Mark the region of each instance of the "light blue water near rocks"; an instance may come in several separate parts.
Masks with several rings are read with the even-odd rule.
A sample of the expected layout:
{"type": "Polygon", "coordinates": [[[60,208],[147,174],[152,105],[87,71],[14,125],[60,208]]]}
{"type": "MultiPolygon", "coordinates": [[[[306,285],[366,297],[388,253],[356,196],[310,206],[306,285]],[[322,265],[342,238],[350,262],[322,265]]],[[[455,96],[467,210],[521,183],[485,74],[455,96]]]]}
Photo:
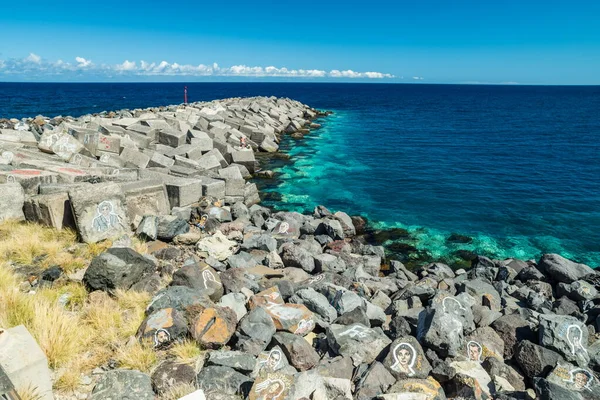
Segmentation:
{"type": "MultiPolygon", "coordinates": [[[[286,138],[282,147],[292,155],[292,162],[273,161],[272,166],[278,168],[278,179],[260,184],[273,195],[267,197],[266,204],[281,208],[310,212],[315,205],[322,204],[332,209],[366,216],[380,227],[404,227],[410,231],[409,244],[435,258],[453,257],[458,250],[467,250],[495,257],[537,258],[542,252],[555,252],[593,266],[600,266],[600,87],[556,87],[286,83],[187,83],[190,101],[242,96],[281,96],[293,98],[320,109],[332,109],[335,114],[322,120],[323,128],[298,141],[286,138]],[[470,244],[451,244],[446,240],[452,232],[473,237],[470,244]]],[[[0,83],[0,117],[74,115],[126,108],[146,107],[181,103],[183,95],[183,83],[107,84],[44,84],[0,83]]]]}
{"type": "Polygon", "coordinates": [[[359,102],[348,102],[336,109],[334,115],[322,120],[323,128],[287,146],[294,162],[276,169],[283,181],[278,186],[266,189],[279,192],[286,207],[308,213],[317,204],[366,216],[382,228],[405,227],[411,234],[411,244],[435,258],[453,259],[458,249],[499,258],[537,259],[543,252],[555,252],[593,266],[600,265],[600,148],[599,93],[550,88],[438,87],[434,90],[413,88],[406,94],[400,87],[395,95],[365,97],[359,102]],[[472,243],[451,243],[446,240],[452,232],[472,237],[472,243]]]}

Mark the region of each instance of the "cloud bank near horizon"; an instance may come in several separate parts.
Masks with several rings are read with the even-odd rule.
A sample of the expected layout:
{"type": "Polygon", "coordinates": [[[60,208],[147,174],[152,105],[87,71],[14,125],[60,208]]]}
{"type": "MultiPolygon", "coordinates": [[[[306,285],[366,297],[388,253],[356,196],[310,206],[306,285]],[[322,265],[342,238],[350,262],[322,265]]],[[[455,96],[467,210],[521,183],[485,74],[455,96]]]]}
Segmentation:
{"type": "Polygon", "coordinates": [[[393,74],[371,71],[361,72],[335,69],[328,71],[316,69],[289,69],[285,67],[236,65],[229,67],[222,67],[215,63],[208,65],[201,64],[197,65],[173,63],[165,61],[158,62],[134,61],[126,60],[119,64],[99,64],[80,56],[75,57],[74,62],[60,60],[54,61],[47,60],[31,52],[27,57],[20,59],[13,59],[0,60],[0,76],[26,76],[36,78],[47,78],[60,77],[65,78],[70,76],[82,78],[87,76],[92,77],[110,79],[120,79],[128,77],[246,77],[260,78],[265,77],[290,78],[320,78],[379,79],[387,79],[396,78],[393,74]]]}

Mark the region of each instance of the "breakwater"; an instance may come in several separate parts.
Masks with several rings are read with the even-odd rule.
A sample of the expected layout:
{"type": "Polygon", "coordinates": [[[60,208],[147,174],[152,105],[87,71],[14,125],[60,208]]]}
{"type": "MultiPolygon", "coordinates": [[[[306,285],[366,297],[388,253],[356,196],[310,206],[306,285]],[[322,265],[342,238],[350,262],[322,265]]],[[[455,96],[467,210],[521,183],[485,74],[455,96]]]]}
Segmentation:
{"type": "MultiPolygon", "coordinates": [[[[277,98],[236,98],[205,103],[113,112],[76,118],[37,118],[1,121],[0,218],[32,221],[60,229],[72,227],[86,244],[110,240],[113,246],[87,264],[78,281],[90,293],[140,291],[152,295],[135,339],[152,347],[159,360],[148,375],[107,362],[89,394],[89,399],[123,398],[134,382],[138,398],[152,398],[178,384],[192,386],[198,398],[362,399],[529,398],[598,398],[600,362],[598,274],[588,266],[549,253],[532,262],[515,259],[494,260],[476,254],[466,269],[453,269],[442,262],[426,262],[411,269],[387,253],[363,218],[320,206],[305,214],[261,207],[258,187],[247,179],[254,175],[269,177],[271,172],[257,169],[256,152],[276,154],[285,135],[297,140],[318,131],[323,113],[293,100],[277,98]],[[176,363],[164,356],[171,346],[188,339],[203,351],[192,363],[176,363]],[[133,235],[148,243],[148,256],[136,252],[130,244],[133,235]]],[[[37,281],[24,279],[26,290],[37,290],[37,281]]]]}

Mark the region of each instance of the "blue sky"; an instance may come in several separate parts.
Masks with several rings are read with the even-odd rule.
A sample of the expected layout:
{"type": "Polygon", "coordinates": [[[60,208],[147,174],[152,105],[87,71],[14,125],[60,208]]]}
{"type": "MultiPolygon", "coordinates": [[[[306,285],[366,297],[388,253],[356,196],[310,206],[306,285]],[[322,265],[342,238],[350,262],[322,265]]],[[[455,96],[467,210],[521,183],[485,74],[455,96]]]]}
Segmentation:
{"type": "Polygon", "coordinates": [[[210,2],[198,1],[160,2],[140,0],[91,2],[26,0],[12,3],[0,16],[0,81],[119,81],[283,80],[363,81],[436,83],[600,84],[600,0],[561,1],[504,0],[500,1],[475,0],[350,1],[246,1],[210,2]]]}

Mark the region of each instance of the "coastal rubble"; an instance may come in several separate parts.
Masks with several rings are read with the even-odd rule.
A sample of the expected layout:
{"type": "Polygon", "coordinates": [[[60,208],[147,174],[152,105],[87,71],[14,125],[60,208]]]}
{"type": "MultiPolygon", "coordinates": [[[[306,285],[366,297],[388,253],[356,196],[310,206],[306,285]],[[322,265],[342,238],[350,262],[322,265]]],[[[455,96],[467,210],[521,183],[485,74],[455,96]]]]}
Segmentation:
{"type": "MultiPolygon", "coordinates": [[[[11,122],[14,129],[0,129],[0,220],[15,219],[41,223],[58,229],[75,228],[83,242],[92,244],[109,239],[114,245],[94,258],[81,278],[87,290],[112,294],[117,290],[148,291],[152,298],[133,341],[149,343],[158,354],[183,341],[192,342],[202,352],[189,364],[164,359],[148,374],[105,365],[88,399],[153,398],[178,385],[191,385],[196,391],[184,399],[421,399],[472,398],[477,399],[600,398],[600,278],[597,271],[554,254],[543,255],[539,261],[495,260],[474,254],[469,270],[456,270],[442,262],[426,263],[411,270],[372,241],[362,218],[318,206],[311,215],[272,210],[261,206],[257,185],[246,180],[255,175],[273,176],[259,170],[255,152],[275,153],[285,134],[300,138],[321,126],[313,121],[324,114],[291,99],[256,97],[138,110],[129,110],[79,117],[38,118],[11,122]],[[130,246],[133,235],[148,243],[148,254],[140,254],[130,246]]],[[[449,241],[466,242],[470,239],[454,234],[449,241]]]]}

